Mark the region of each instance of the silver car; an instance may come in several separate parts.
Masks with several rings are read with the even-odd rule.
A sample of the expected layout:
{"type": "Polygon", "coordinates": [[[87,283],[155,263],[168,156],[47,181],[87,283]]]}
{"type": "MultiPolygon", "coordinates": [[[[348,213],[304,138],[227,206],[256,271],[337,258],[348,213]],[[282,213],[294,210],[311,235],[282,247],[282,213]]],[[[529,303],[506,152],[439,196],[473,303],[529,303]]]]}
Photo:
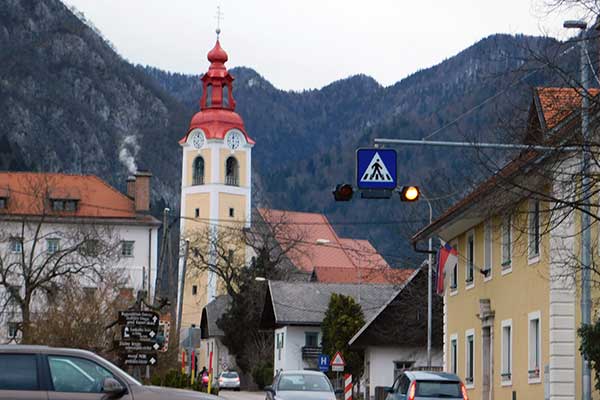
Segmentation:
{"type": "Polygon", "coordinates": [[[336,400],[336,394],[327,376],[321,372],[301,370],[294,371],[290,370],[281,372],[275,377],[272,385],[265,387],[266,395],[266,400],[336,400]]]}
{"type": "Polygon", "coordinates": [[[161,399],[178,400],[220,400],[215,396],[192,391],[143,385],[118,367],[93,353],[83,350],[24,345],[0,345],[0,400],[104,400],[108,399],[131,400],[157,400],[161,399]]]}
{"type": "Polygon", "coordinates": [[[406,371],[396,379],[392,387],[386,388],[387,395],[386,400],[428,400],[451,399],[468,400],[467,392],[465,387],[458,376],[449,373],[439,372],[417,371],[406,371]]]}
{"type": "Polygon", "coordinates": [[[218,385],[219,389],[232,389],[238,391],[240,390],[240,378],[237,372],[233,371],[224,371],[219,374],[218,379],[218,385]]]}

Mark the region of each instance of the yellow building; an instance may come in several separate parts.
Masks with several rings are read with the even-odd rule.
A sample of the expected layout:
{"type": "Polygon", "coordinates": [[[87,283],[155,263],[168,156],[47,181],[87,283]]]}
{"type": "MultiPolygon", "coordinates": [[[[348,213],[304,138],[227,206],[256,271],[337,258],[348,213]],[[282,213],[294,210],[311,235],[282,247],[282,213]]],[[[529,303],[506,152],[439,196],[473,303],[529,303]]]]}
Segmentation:
{"type": "MultiPolygon", "coordinates": [[[[254,142],[246,132],[242,118],[235,111],[235,101],[233,97],[233,78],[224,66],[228,56],[217,41],[213,49],[208,53],[209,69],[201,78],[203,87],[199,113],[193,116],[187,133],[179,142],[182,148],[182,181],[180,227],[182,240],[209,230],[212,239],[223,236],[234,226],[238,228],[250,226],[251,208],[251,152],[254,142]]],[[[187,269],[182,291],[183,264],[179,268],[178,309],[182,310],[178,316],[181,320],[180,341],[185,341],[190,332],[190,328],[199,328],[203,307],[223,292],[216,275],[213,271],[200,272],[187,269]]],[[[201,255],[208,259],[217,257],[216,250],[211,249],[212,240],[207,239],[205,245],[192,249],[189,254],[190,258],[201,255]]],[[[242,259],[246,258],[246,247],[241,243],[230,243],[231,251],[242,259]]],[[[207,360],[200,358],[198,362],[207,366],[207,360]]]]}
{"type": "MultiPolygon", "coordinates": [[[[444,273],[444,366],[447,371],[456,373],[463,379],[471,399],[581,399],[581,358],[577,333],[581,318],[579,283],[573,263],[578,259],[580,214],[553,206],[546,195],[563,198],[566,193],[576,193],[575,182],[565,182],[564,176],[573,177],[579,169],[577,157],[552,158],[545,154],[526,150],[503,168],[413,237],[415,243],[435,235],[454,246],[458,254],[458,263],[444,273]],[[542,179],[544,174],[535,172],[539,166],[554,162],[551,179],[542,179]]],[[[546,88],[535,90],[526,139],[558,138],[578,132],[580,122],[578,110],[580,98],[574,89],[546,88]]]]}

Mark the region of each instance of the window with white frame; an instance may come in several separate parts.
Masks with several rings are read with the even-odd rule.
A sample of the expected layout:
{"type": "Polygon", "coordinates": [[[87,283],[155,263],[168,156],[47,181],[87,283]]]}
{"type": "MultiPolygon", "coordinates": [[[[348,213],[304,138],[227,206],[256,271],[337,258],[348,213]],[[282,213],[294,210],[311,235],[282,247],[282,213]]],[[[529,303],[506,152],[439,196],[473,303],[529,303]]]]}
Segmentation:
{"type": "Polygon", "coordinates": [[[468,386],[474,386],[474,369],[475,365],[474,348],[474,330],[471,329],[466,332],[465,349],[465,384],[468,386]]]}
{"type": "Polygon", "coordinates": [[[457,335],[453,335],[451,336],[450,345],[450,363],[449,368],[450,372],[456,374],[458,373],[457,368],[457,358],[458,346],[457,335]]]}
{"type": "Polygon", "coordinates": [[[122,241],[121,244],[121,256],[126,257],[133,257],[134,245],[134,241],[122,241]]]}
{"type": "Polygon", "coordinates": [[[18,333],[18,325],[20,325],[16,322],[8,322],[7,326],[8,334],[8,338],[13,339],[14,339],[17,337],[18,333]]]}
{"type": "Polygon", "coordinates": [[[51,238],[46,240],[47,248],[47,253],[52,254],[57,252],[58,251],[59,251],[60,244],[60,240],[55,238],[51,238]]]}
{"type": "Polygon", "coordinates": [[[484,263],[483,270],[485,273],[485,278],[489,279],[492,275],[492,225],[491,221],[487,221],[484,226],[484,263]]]}
{"type": "Polygon", "coordinates": [[[528,337],[529,335],[528,356],[528,375],[529,381],[539,381],[541,374],[540,375],[541,363],[541,335],[540,312],[536,311],[529,314],[528,318],[529,322],[528,337]]]}
{"type": "Polygon", "coordinates": [[[506,320],[501,323],[502,330],[501,331],[501,381],[504,383],[510,383],[512,380],[512,320],[506,320]]]}
{"type": "MultiPolygon", "coordinates": [[[[450,289],[453,290],[453,291],[457,289],[458,281],[458,262],[456,262],[452,267],[450,273],[451,273],[450,280],[450,289]]],[[[456,248],[456,244],[453,244],[452,247],[456,248]]]]}
{"type": "Polygon", "coordinates": [[[529,202],[528,225],[529,238],[528,245],[528,251],[529,259],[532,259],[538,257],[540,253],[540,202],[537,200],[532,200],[529,202]]]}
{"type": "Polygon", "coordinates": [[[466,280],[467,284],[473,283],[474,277],[474,233],[469,233],[467,240],[467,253],[466,276],[466,280]]]}
{"type": "Polygon", "coordinates": [[[23,242],[22,238],[18,237],[11,237],[9,243],[10,252],[19,254],[23,252],[23,242]]]}
{"type": "Polygon", "coordinates": [[[502,235],[501,239],[502,255],[502,270],[507,269],[511,267],[512,251],[511,217],[510,215],[509,215],[503,218],[502,225],[502,235]]]}

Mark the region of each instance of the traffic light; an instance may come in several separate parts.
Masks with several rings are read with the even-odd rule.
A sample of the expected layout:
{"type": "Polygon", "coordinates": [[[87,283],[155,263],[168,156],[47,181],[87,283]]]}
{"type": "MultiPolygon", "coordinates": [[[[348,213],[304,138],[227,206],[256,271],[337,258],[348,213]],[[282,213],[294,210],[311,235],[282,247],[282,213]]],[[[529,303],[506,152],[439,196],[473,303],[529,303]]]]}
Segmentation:
{"type": "Polygon", "coordinates": [[[349,201],[352,199],[353,193],[353,189],[352,185],[348,184],[338,184],[333,192],[332,192],[334,196],[335,201],[349,201]]]}
{"type": "Polygon", "coordinates": [[[420,196],[420,192],[419,187],[415,186],[403,186],[400,192],[400,197],[401,201],[413,202],[418,200],[420,196]]]}

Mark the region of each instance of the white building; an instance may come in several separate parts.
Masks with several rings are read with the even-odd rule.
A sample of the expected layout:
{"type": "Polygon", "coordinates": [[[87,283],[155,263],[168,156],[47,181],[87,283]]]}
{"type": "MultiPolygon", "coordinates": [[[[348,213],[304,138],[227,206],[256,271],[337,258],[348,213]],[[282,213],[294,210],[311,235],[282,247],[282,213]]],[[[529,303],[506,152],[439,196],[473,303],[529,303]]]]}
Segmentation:
{"type": "Polygon", "coordinates": [[[375,399],[375,388],[380,387],[388,387],[392,386],[397,377],[405,370],[425,369],[442,370],[443,362],[442,338],[443,316],[443,301],[440,296],[434,295],[432,305],[432,357],[431,368],[427,368],[427,268],[422,268],[414,272],[396,291],[383,306],[378,309],[367,321],[349,342],[350,348],[364,349],[364,374],[361,387],[365,399],[375,399]]]}
{"type": "MultiPolygon", "coordinates": [[[[0,266],[0,272],[6,271],[6,266],[25,256],[27,261],[31,255],[36,261],[27,262],[45,273],[54,265],[63,265],[59,272],[64,272],[67,258],[87,267],[88,272],[110,268],[122,272],[121,276],[125,281],[120,293],[134,298],[139,290],[149,291],[150,300],[154,295],[157,272],[159,221],[150,215],[150,172],[139,172],[127,182],[127,195],[121,193],[96,176],[60,174],[56,173],[0,172],[0,258],[3,262],[0,266]],[[90,256],[84,261],[84,252],[97,252],[99,242],[113,246],[110,259],[90,256]],[[55,260],[64,256],[62,264],[55,260]],[[108,265],[98,265],[107,260],[108,265]]],[[[8,288],[23,296],[25,291],[21,269],[17,268],[15,273],[6,275],[11,285],[0,285],[0,306],[6,305],[0,315],[0,343],[18,341],[18,324],[21,317],[12,301],[8,288]]],[[[44,298],[41,289],[33,293],[37,305],[44,298]]],[[[90,275],[82,281],[84,285],[94,286],[94,279],[90,275]]]]}
{"type": "Polygon", "coordinates": [[[318,357],[322,351],[322,340],[321,325],[328,307],[331,295],[335,293],[350,296],[361,305],[364,314],[365,320],[369,320],[398,290],[394,285],[309,283],[293,282],[269,281],[269,285],[262,318],[261,324],[264,329],[273,329],[275,341],[274,370],[318,369],[318,357]]]}

